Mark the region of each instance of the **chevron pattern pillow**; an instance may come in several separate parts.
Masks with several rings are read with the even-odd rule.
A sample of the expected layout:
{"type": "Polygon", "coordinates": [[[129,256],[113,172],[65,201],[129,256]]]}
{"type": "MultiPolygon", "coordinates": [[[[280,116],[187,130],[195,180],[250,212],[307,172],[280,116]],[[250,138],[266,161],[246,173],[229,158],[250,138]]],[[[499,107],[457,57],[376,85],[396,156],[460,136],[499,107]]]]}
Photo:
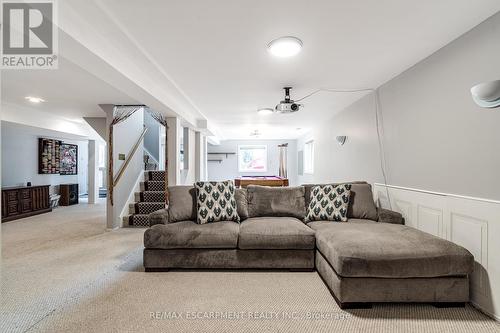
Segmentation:
{"type": "Polygon", "coordinates": [[[223,181],[221,182],[196,182],[195,185],[197,197],[197,223],[202,224],[220,221],[232,221],[239,222],[240,220],[237,211],[237,207],[235,197],[235,187],[233,181],[223,181]]]}
{"type": "Polygon", "coordinates": [[[320,185],[311,187],[310,202],[307,211],[305,222],[326,220],[333,221],[347,221],[347,212],[349,203],[351,184],[343,184],[339,185],[320,185]]]}

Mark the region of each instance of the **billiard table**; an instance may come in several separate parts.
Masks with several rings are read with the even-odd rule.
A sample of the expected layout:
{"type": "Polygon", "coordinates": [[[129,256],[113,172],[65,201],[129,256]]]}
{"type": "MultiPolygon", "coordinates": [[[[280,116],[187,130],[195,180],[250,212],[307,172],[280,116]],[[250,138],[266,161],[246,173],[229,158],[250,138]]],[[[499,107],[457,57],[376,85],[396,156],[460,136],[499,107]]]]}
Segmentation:
{"type": "Polygon", "coordinates": [[[243,176],[235,179],[235,187],[245,187],[249,185],[274,186],[275,187],[288,186],[289,182],[287,178],[276,176],[243,176]]]}

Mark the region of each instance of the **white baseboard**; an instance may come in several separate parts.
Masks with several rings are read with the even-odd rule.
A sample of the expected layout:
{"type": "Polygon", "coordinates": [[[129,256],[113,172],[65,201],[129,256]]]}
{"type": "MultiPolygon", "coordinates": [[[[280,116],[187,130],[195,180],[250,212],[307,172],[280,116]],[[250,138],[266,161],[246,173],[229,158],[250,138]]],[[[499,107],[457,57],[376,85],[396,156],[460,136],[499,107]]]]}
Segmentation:
{"type": "Polygon", "coordinates": [[[500,316],[494,314],[484,309],[478,304],[474,302],[470,302],[471,305],[479,311],[490,317],[498,322],[500,322],[500,316]]]}

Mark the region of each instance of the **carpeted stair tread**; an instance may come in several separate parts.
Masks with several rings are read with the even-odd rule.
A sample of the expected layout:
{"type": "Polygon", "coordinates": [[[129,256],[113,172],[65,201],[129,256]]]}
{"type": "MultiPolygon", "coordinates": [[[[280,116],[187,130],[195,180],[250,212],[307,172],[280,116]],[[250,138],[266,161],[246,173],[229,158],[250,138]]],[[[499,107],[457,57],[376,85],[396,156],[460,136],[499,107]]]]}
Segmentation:
{"type": "Polygon", "coordinates": [[[156,203],[161,202],[163,203],[165,200],[165,192],[163,191],[143,191],[139,193],[139,196],[140,202],[152,202],[156,203]]]}
{"type": "Polygon", "coordinates": [[[148,218],[148,214],[133,214],[129,216],[129,226],[140,227],[148,227],[149,225],[148,218]]]}
{"type": "Polygon", "coordinates": [[[144,192],[145,191],[164,191],[165,187],[165,182],[163,181],[146,181],[142,183],[144,192]]]}
{"type": "Polygon", "coordinates": [[[145,181],[164,181],[165,179],[165,171],[147,171],[145,174],[145,181]]]}
{"type": "Polygon", "coordinates": [[[139,202],[134,204],[135,214],[149,214],[158,210],[166,208],[165,207],[165,203],[163,202],[139,202]]]}

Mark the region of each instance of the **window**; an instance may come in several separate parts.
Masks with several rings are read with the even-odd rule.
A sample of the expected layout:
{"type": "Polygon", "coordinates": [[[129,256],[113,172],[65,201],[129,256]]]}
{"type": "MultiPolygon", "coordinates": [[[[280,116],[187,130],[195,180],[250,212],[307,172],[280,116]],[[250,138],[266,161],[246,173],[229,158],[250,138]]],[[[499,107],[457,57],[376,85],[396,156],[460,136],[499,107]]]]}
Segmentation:
{"type": "Polygon", "coordinates": [[[238,172],[267,172],[267,145],[242,145],[238,147],[238,172]]]}
{"type": "Polygon", "coordinates": [[[314,172],[314,141],[310,141],[306,142],[304,148],[304,173],[309,174],[313,174],[314,172]]]}

